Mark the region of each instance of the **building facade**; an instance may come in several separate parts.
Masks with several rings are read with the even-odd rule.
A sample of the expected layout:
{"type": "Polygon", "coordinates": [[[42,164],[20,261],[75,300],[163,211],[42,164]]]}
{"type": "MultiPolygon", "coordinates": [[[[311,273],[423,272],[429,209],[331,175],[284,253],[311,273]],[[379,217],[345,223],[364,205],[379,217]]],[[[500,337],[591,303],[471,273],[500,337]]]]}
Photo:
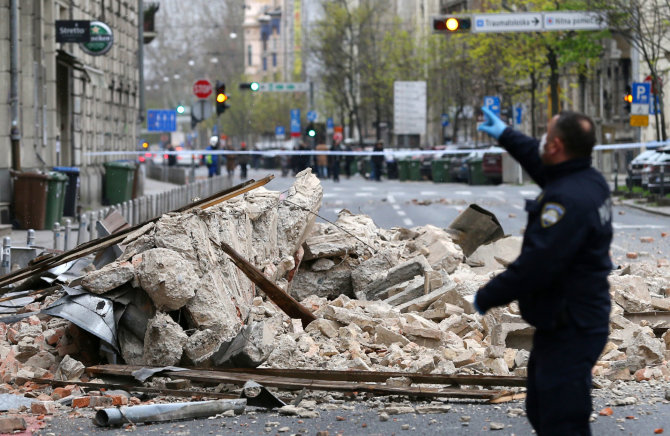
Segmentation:
{"type": "MultiPolygon", "coordinates": [[[[24,0],[20,1],[0,0],[0,63],[0,95],[10,96],[10,55],[12,48],[10,37],[12,5],[16,5],[18,32],[18,126],[20,133],[20,170],[49,170],[55,166],[75,166],[81,169],[80,203],[84,209],[100,205],[102,193],[102,163],[107,160],[131,159],[135,156],[92,157],[86,153],[106,151],[136,151],[136,135],[140,94],[138,59],[138,2],[123,0],[24,0]],[[113,34],[113,44],[105,54],[91,55],[76,43],[56,43],[56,20],[81,20],[98,21],[107,25],[113,34]]],[[[12,114],[10,99],[1,99],[0,104],[0,177],[0,202],[12,202],[12,192],[9,171],[12,166],[10,129],[12,114]]],[[[91,25],[92,34],[102,30],[91,25]]]]}

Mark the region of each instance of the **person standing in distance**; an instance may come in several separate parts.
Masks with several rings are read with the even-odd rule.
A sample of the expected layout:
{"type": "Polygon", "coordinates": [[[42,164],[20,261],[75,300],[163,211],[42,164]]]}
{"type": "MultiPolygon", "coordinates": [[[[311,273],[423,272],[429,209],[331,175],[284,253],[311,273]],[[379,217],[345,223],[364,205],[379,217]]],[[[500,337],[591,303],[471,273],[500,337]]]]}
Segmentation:
{"type": "MultiPolygon", "coordinates": [[[[216,175],[220,175],[220,170],[218,165],[219,155],[213,154],[206,154],[204,159],[208,169],[208,177],[210,178],[216,175]]],[[[218,136],[211,136],[210,141],[210,145],[205,150],[219,150],[219,140],[218,136]]]]}
{"type": "Polygon", "coordinates": [[[523,318],[536,328],[528,366],[526,406],[528,419],[538,435],[590,435],[589,419],[592,411],[591,392],[592,383],[591,372],[607,341],[611,303],[607,277],[613,267],[609,254],[612,236],[610,188],[601,174],[591,166],[591,153],[596,141],[594,124],[588,116],[574,112],[562,112],[548,121],[547,132],[540,141],[513,130],[487,108],[482,108],[486,120],[477,127],[497,140],[521,165],[543,190],[535,200],[525,200],[528,219],[520,256],[502,273],[494,278],[477,292],[474,302],[475,309],[482,315],[492,308],[517,300],[523,318]]]}

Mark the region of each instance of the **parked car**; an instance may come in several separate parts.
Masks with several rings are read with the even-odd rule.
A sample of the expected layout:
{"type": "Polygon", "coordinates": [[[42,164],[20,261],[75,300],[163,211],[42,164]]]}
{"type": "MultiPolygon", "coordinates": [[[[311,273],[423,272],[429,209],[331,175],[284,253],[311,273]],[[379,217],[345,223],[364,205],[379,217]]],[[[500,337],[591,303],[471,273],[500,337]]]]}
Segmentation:
{"type": "Polygon", "coordinates": [[[643,173],[644,178],[643,183],[651,193],[656,193],[661,192],[666,193],[670,193],[670,147],[666,147],[658,150],[657,155],[653,162],[648,164],[648,170],[643,173]]]}
{"type": "Polygon", "coordinates": [[[450,159],[449,175],[449,179],[454,182],[468,182],[468,176],[467,159],[471,152],[463,152],[459,153],[445,154],[444,156],[450,159]]]}
{"type": "Polygon", "coordinates": [[[628,174],[626,180],[628,186],[642,186],[642,173],[654,160],[660,157],[658,150],[646,150],[641,153],[632,160],[628,165],[628,174]]]}

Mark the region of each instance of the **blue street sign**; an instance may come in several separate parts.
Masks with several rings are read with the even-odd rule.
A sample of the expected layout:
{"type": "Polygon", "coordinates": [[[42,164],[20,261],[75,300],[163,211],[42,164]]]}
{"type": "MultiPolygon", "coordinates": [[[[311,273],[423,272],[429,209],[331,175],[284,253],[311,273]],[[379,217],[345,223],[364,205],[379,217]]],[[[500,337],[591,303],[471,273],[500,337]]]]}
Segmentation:
{"type": "Polygon", "coordinates": [[[218,136],[218,127],[215,123],[212,128],[212,136],[218,136]]]}
{"type": "Polygon", "coordinates": [[[488,108],[491,111],[498,116],[500,115],[501,109],[500,98],[497,96],[485,96],[484,99],[484,106],[488,108]]]}
{"type": "Polygon", "coordinates": [[[651,115],[655,115],[656,113],[656,108],[660,108],[659,96],[655,94],[652,97],[649,106],[649,114],[651,115]]]}
{"type": "Polygon", "coordinates": [[[307,120],[311,122],[315,122],[317,120],[318,116],[316,111],[312,110],[307,112],[307,120]]]}
{"type": "Polygon", "coordinates": [[[449,114],[443,113],[441,116],[441,123],[442,127],[446,127],[449,126],[450,122],[449,114]]]}
{"type": "Polygon", "coordinates": [[[290,130],[292,134],[298,134],[298,136],[301,132],[300,109],[291,109],[290,114],[291,121],[290,122],[290,130]]]}
{"type": "Polygon", "coordinates": [[[521,105],[517,105],[516,107],[515,105],[514,111],[515,123],[519,126],[522,122],[523,107],[521,105]]]}
{"type": "Polygon", "coordinates": [[[632,96],[633,98],[632,103],[637,104],[651,104],[651,84],[648,82],[634,82],[632,86],[632,96]]]}
{"type": "Polygon", "coordinates": [[[285,134],[285,130],[284,126],[276,126],[275,128],[275,132],[276,136],[284,136],[285,134]]]}
{"type": "Polygon", "coordinates": [[[169,109],[155,110],[152,109],[147,111],[147,131],[168,132],[172,132],[177,130],[176,119],[177,121],[177,111],[169,109]]]}
{"type": "Polygon", "coordinates": [[[334,121],[332,117],[328,117],[326,121],[326,125],[327,129],[334,129],[334,121]]]}

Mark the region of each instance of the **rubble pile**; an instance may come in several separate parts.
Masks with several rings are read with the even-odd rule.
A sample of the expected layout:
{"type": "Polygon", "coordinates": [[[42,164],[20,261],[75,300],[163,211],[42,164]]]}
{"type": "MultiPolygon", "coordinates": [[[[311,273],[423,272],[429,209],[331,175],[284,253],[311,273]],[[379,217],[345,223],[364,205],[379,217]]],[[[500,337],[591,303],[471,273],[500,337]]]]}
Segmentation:
{"type": "MultiPolygon", "coordinates": [[[[286,194],[259,189],[209,208],[168,214],[128,235],[122,243],[124,250],[118,259],[85,275],[71,288],[20,308],[19,313],[31,314],[15,322],[0,323],[0,391],[30,390],[33,377],[69,381],[88,381],[84,366],[98,362],[100,349],[111,363],[158,366],[311,368],[315,369],[397,371],[440,374],[526,375],[533,330],[521,317],[516,303],[478,315],[472,305],[475,292],[514,260],[521,250],[521,238],[506,236],[464,252],[459,240],[464,234],[430,225],[413,228],[379,229],[369,217],[342,210],[335,224],[314,222],[322,200],[322,188],[311,172],[303,171],[286,194]],[[102,345],[75,322],[38,312],[64,298],[90,298],[102,317],[106,301],[114,306],[113,339],[102,345]],[[315,314],[317,319],[304,328],[302,320],[289,318],[276,304],[256,292],[253,282],[225,255],[220,243],[225,242],[315,314]]],[[[670,333],[670,266],[633,263],[610,273],[612,304],[610,339],[593,373],[603,381],[670,380],[670,333]]],[[[41,401],[77,397],[77,386],[51,390],[41,401]]],[[[387,384],[402,387],[413,382],[403,377],[389,379],[387,384]]],[[[128,398],[93,399],[88,402],[128,403],[128,398]]]]}

